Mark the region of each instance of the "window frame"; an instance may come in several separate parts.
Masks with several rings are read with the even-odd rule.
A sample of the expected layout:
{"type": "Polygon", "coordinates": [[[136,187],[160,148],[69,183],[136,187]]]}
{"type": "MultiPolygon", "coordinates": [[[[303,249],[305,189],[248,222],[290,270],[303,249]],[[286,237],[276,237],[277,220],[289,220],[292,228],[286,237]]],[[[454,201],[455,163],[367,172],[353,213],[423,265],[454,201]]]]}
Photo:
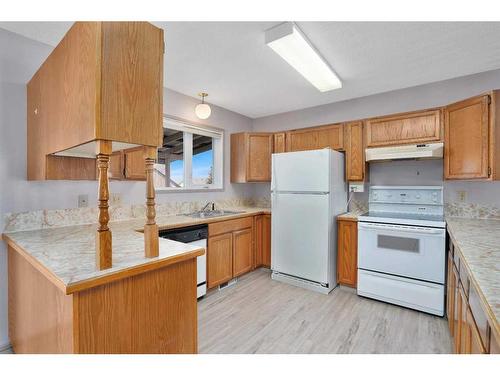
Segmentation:
{"type": "Polygon", "coordinates": [[[195,123],[167,115],[163,115],[163,128],[167,128],[177,130],[183,132],[183,149],[184,187],[155,187],[156,193],[183,192],[224,191],[224,130],[222,129],[202,124],[195,123]],[[193,145],[192,147],[193,134],[208,136],[212,138],[213,162],[213,184],[194,184],[192,178],[192,171],[193,145]]]}

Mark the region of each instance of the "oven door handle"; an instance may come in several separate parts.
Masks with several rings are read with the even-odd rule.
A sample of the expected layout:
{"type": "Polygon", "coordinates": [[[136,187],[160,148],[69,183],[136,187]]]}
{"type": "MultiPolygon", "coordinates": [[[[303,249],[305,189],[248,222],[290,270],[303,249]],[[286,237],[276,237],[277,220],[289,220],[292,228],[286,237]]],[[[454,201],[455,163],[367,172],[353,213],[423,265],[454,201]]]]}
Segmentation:
{"type": "Polygon", "coordinates": [[[367,223],[358,223],[358,227],[361,229],[378,230],[392,231],[402,233],[402,232],[409,233],[417,233],[431,235],[435,234],[440,235],[444,234],[445,230],[440,228],[422,228],[406,226],[398,225],[383,224],[367,223]]]}

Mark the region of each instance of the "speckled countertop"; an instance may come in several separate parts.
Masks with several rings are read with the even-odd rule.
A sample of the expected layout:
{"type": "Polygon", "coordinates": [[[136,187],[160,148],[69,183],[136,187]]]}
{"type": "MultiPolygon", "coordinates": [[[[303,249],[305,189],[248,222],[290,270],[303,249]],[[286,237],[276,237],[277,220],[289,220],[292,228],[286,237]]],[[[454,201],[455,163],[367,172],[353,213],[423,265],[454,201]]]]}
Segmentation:
{"type": "Polygon", "coordinates": [[[500,330],[500,220],[459,218],[450,217],[446,217],[447,227],[456,249],[460,252],[467,268],[471,279],[479,293],[485,307],[491,311],[486,311],[492,324],[498,333],[500,330]]]}
{"type": "MultiPolygon", "coordinates": [[[[159,240],[159,258],[144,258],[144,239],[143,234],[139,232],[143,227],[145,219],[130,220],[110,222],[109,226],[112,232],[113,252],[113,264],[112,268],[100,271],[95,268],[95,236],[97,225],[79,225],[8,233],[4,233],[4,239],[12,244],[28,258],[50,273],[60,286],[66,287],[67,291],[86,281],[98,279],[132,269],[140,266],[162,262],[174,257],[198,253],[200,248],[191,245],[164,239],[159,240]]],[[[245,211],[243,213],[208,219],[196,219],[181,215],[161,216],[155,218],[160,228],[164,229],[187,226],[254,215],[258,213],[269,213],[269,209],[250,207],[234,207],[234,211],[245,211]]]]}

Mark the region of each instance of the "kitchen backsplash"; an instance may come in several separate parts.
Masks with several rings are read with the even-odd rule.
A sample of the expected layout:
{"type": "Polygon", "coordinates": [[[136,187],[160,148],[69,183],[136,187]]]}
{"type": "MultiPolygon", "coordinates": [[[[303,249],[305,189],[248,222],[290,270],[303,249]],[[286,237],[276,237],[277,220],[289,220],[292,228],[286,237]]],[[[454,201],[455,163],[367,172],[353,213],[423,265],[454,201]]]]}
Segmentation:
{"type": "MultiPolygon", "coordinates": [[[[48,228],[74,225],[89,224],[97,224],[98,207],[89,207],[87,208],[76,208],[52,210],[44,210],[16,213],[9,213],[5,215],[5,221],[4,232],[10,232],[48,228]]],[[[157,203],[156,208],[157,216],[165,216],[191,212],[201,209],[208,201],[177,201],[166,203],[157,203]]],[[[111,221],[116,221],[145,218],[145,205],[138,205],[126,205],[110,206],[109,211],[111,221]]],[[[258,199],[250,198],[236,198],[230,199],[214,201],[216,208],[253,207],[270,207],[270,202],[268,198],[262,198],[258,199]]]]}

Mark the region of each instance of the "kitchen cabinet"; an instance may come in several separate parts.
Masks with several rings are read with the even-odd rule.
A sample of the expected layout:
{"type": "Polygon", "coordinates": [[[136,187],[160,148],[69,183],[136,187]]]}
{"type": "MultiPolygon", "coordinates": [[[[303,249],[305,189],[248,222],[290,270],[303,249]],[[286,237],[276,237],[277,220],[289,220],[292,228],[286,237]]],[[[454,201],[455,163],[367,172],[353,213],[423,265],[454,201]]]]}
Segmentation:
{"type": "Polygon", "coordinates": [[[351,219],[337,218],[337,231],[338,229],[337,238],[338,242],[337,247],[337,280],[340,284],[355,288],[357,284],[357,222],[351,219]]]}
{"type": "Polygon", "coordinates": [[[344,150],[344,143],[343,124],[334,124],[323,126],[303,129],[293,130],[286,133],[286,152],[311,150],[320,149],[328,147],[335,150],[344,150]]]}
{"type": "Polygon", "coordinates": [[[207,287],[210,288],[217,286],[232,279],[233,275],[233,266],[232,262],[233,250],[233,237],[232,233],[227,233],[211,237],[209,236],[207,248],[207,287]]]}
{"type": "Polygon", "coordinates": [[[263,214],[255,216],[254,226],[255,230],[255,245],[254,268],[263,266],[269,268],[271,267],[271,214],[263,214]]]}
{"type": "Polygon", "coordinates": [[[262,235],[262,263],[264,267],[271,268],[271,216],[272,215],[268,214],[263,215],[263,219],[262,226],[263,224],[262,235]]]}
{"type": "Polygon", "coordinates": [[[253,217],[246,217],[246,218],[227,220],[209,224],[208,228],[209,232],[207,251],[207,287],[211,288],[215,287],[251,270],[253,267],[253,251],[254,247],[253,228],[253,217]]]}
{"type": "Polygon", "coordinates": [[[240,275],[248,272],[252,270],[253,266],[253,241],[252,228],[249,228],[234,232],[233,233],[233,277],[236,277],[240,275]]]}
{"type": "Polygon", "coordinates": [[[236,133],[231,135],[231,183],[259,182],[269,182],[271,179],[271,155],[273,151],[273,145],[274,139],[272,133],[236,133]]]}
{"type": "Polygon", "coordinates": [[[286,134],[285,132],[282,132],[278,133],[274,133],[273,138],[274,143],[273,148],[273,153],[282,153],[286,151],[286,134]]]}
{"type": "Polygon", "coordinates": [[[499,348],[495,333],[480,299],[478,291],[475,285],[471,282],[471,278],[466,269],[465,263],[453,242],[450,236],[449,241],[447,284],[447,313],[449,330],[452,340],[454,352],[458,354],[478,354],[497,353],[499,348]]]}
{"type": "Polygon", "coordinates": [[[163,30],[145,22],[75,22],[32,78],[27,85],[27,180],[70,179],[94,179],[95,174],[92,170],[95,166],[97,141],[110,141],[114,151],[143,145],[156,147],[161,146],[163,131],[162,125],[163,65],[163,30]],[[73,157],[86,158],[91,160],[74,162],[73,157]],[[60,159],[53,159],[55,154],[60,159]]]}
{"type": "Polygon", "coordinates": [[[344,134],[345,154],[346,176],[347,181],[364,181],[365,177],[365,170],[366,166],[365,159],[364,134],[362,121],[344,124],[344,134]]]}
{"type": "Polygon", "coordinates": [[[444,108],[445,138],[444,173],[446,179],[454,180],[467,179],[498,180],[500,174],[498,170],[500,163],[500,127],[497,123],[498,101],[497,97],[498,93],[496,91],[472,98],[449,105],[444,108]]]}
{"type": "Polygon", "coordinates": [[[418,111],[374,118],[365,121],[366,131],[366,147],[379,147],[393,145],[413,144],[434,142],[438,142],[442,140],[442,128],[441,113],[440,109],[432,109],[430,110],[418,111]]]}
{"type": "Polygon", "coordinates": [[[146,180],[146,177],[144,165],[144,147],[136,147],[128,149],[113,152],[110,156],[109,178],[119,180],[146,180]]]}

